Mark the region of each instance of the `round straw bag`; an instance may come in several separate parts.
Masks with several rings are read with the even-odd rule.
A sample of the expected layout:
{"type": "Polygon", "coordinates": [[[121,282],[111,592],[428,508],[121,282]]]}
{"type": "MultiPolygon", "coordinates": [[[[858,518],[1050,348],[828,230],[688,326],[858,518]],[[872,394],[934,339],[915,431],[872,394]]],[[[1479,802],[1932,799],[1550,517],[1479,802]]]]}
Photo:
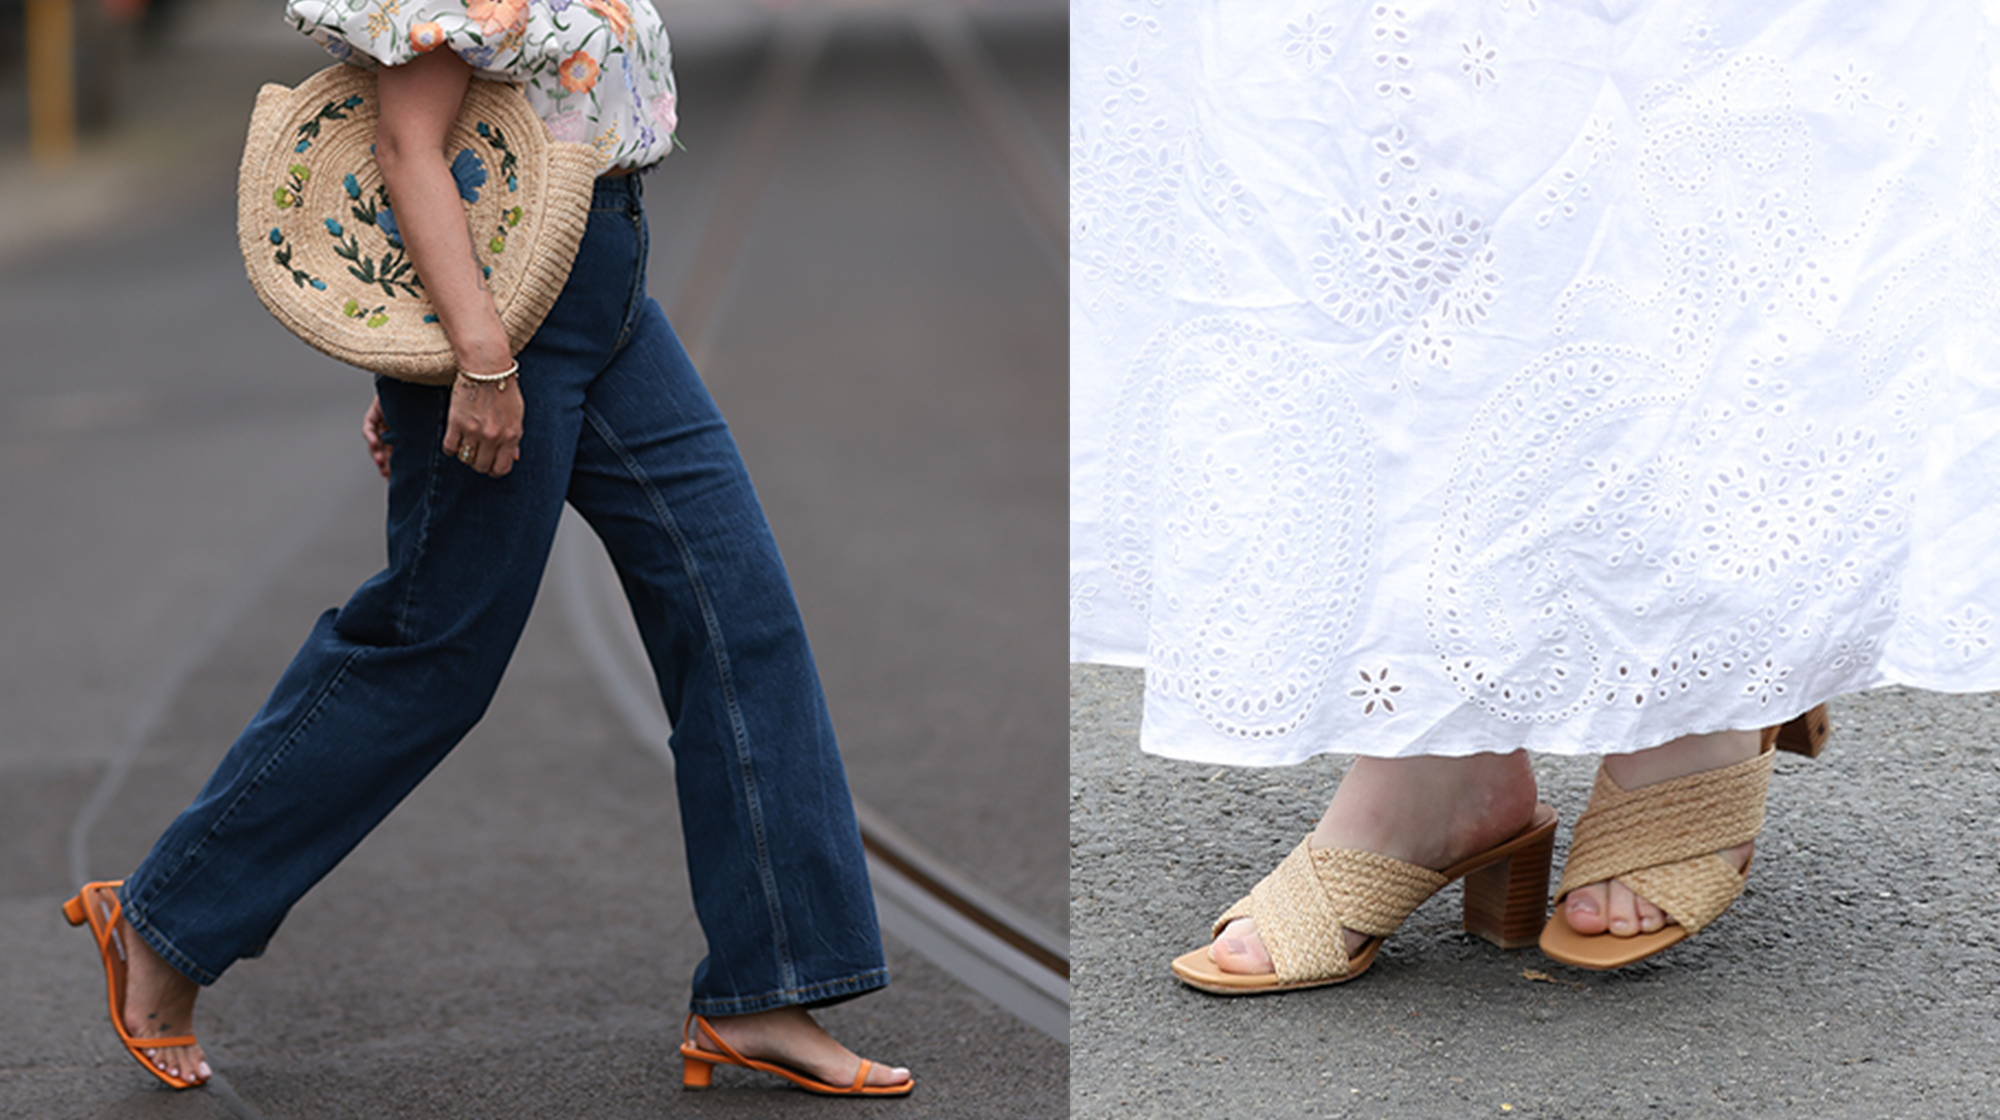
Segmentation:
{"type": "MultiPolygon", "coordinates": [[[[373,153],[378,111],[374,73],[339,63],[290,88],[266,84],[257,98],[239,176],[239,240],[250,282],[265,306],[287,329],[331,357],[392,378],[428,384],[449,384],[457,372],[453,352],[405,250],[373,153]]],[[[587,220],[598,157],[589,146],[554,142],[518,87],[474,78],[448,139],[451,167],[472,231],[475,255],[484,271],[514,352],[518,352],[538,328],[564,286],[587,220]]]]}

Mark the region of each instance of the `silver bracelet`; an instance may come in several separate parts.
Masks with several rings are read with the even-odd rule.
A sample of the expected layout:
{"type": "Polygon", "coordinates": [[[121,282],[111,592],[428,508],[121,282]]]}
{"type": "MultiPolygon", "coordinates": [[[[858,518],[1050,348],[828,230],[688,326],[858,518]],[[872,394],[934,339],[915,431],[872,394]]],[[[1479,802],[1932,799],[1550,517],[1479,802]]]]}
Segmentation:
{"type": "Polygon", "coordinates": [[[519,364],[516,360],[504,371],[493,374],[477,374],[462,369],[458,371],[458,376],[477,385],[488,385],[499,386],[519,374],[519,364]]]}

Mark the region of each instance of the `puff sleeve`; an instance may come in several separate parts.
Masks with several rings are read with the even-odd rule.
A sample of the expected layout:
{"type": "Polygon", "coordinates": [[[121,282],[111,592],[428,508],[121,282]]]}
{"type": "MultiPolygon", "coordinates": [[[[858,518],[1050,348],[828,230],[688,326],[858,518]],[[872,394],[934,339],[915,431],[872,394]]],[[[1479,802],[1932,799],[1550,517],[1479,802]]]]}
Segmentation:
{"type": "Polygon", "coordinates": [[[651,0],[288,0],[287,19],[341,61],[360,66],[398,66],[433,50],[452,49],[485,78],[519,83],[555,139],[596,146],[603,168],[638,168],[657,161],[674,147],[678,111],[669,40],[651,0]]]}

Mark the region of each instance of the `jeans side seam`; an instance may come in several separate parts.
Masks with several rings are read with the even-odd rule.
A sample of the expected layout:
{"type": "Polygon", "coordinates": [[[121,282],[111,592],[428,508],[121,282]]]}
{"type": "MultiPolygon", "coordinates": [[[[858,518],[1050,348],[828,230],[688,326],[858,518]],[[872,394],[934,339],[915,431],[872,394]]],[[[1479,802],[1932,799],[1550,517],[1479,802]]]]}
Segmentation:
{"type": "MultiPolygon", "coordinates": [[[[415,613],[417,602],[418,570],[422,565],[438,504],[438,494],[442,479],[439,467],[442,454],[442,431],[429,442],[424,469],[428,475],[421,506],[421,516],[412,534],[410,559],[407,565],[402,597],[395,616],[395,630],[398,643],[407,645],[413,642],[411,616],[415,613]]],[[[447,403],[446,424],[449,415],[447,403]]]]}
{"type": "Polygon", "coordinates": [[[693,589],[710,642],[734,742],[738,777],[751,827],[758,873],[772,928],[783,987],[788,990],[796,987],[796,977],[782,905],[769,851],[760,798],[750,757],[749,738],[736,695],[727,649],[715,611],[689,547],[669,509],[639,465],[595,409],[587,405],[582,409],[586,421],[619,459],[645,497],[663,531],[667,534],[693,589]]]}

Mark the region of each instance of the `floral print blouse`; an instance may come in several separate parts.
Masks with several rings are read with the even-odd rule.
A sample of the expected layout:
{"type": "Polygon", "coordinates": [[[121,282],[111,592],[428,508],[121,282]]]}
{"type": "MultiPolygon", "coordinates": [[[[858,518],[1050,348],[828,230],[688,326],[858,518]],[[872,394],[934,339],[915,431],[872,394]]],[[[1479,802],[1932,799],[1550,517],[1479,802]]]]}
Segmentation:
{"type": "Polygon", "coordinates": [[[344,63],[395,66],[443,46],[455,51],[485,77],[519,83],[556,140],[594,145],[603,170],[641,168],[662,159],[673,146],[678,113],[669,42],[660,18],[649,0],[289,0],[286,13],[293,24],[344,63]]]}

